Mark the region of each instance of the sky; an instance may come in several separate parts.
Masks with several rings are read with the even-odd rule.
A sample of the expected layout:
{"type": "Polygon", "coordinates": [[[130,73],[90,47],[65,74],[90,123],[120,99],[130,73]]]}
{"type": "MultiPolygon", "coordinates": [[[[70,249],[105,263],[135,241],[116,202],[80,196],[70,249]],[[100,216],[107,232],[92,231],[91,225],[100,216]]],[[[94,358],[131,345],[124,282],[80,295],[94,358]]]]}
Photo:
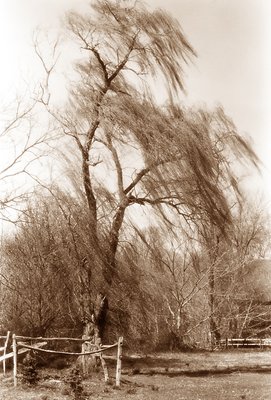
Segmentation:
{"type": "MultiPolygon", "coordinates": [[[[179,20],[185,34],[199,56],[186,70],[186,95],[183,100],[190,104],[205,104],[211,108],[218,104],[222,104],[227,114],[231,116],[241,134],[251,137],[256,151],[263,163],[262,176],[255,174],[245,180],[252,196],[258,197],[262,192],[268,208],[271,214],[271,116],[268,108],[271,103],[271,29],[270,25],[271,9],[271,0],[166,0],[148,0],[144,3],[151,8],[160,7],[166,10],[179,20]]],[[[67,10],[72,9],[82,11],[88,7],[88,0],[0,0],[0,45],[1,53],[0,76],[0,104],[16,93],[22,82],[22,78],[26,81],[35,76],[36,62],[32,46],[32,33],[35,28],[43,26],[58,29],[60,19],[67,10]]],[[[0,149],[0,164],[5,157],[6,150],[0,149]]]]}

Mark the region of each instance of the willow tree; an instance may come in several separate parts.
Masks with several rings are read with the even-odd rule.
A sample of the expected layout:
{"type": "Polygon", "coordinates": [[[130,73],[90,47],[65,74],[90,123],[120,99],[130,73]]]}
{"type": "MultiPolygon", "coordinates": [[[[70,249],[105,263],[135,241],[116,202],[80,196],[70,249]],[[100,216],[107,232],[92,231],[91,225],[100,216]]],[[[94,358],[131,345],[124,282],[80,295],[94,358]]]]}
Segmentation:
{"type": "MultiPolygon", "coordinates": [[[[162,10],[149,11],[140,2],[97,0],[92,5],[89,15],[82,15],[72,12],[67,15],[67,30],[82,52],[75,64],[76,77],[70,87],[70,93],[65,109],[51,111],[61,125],[64,134],[70,137],[81,160],[81,179],[88,215],[87,225],[91,227],[89,246],[93,249],[91,259],[81,261],[81,283],[82,315],[86,325],[85,334],[94,334],[96,339],[101,337],[105,321],[107,305],[106,299],[109,288],[121,279],[118,275],[118,246],[125,227],[125,220],[134,208],[145,207],[154,209],[158,218],[170,225],[178,220],[191,224],[206,219],[223,231],[231,219],[227,199],[229,192],[238,194],[236,180],[228,160],[243,157],[255,162],[256,158],[246,141],[239,136],[233,124],[220,108],[212,112],[190,110],[180,106],[179,97],[184,88],[183,68],[195,56],[195,52],[184,35],[178,21],[162,10]],[[94,265],[99,267],[100,287],[92,287],[91,275],[94,265]],[[155,100],[158,88],[166,93],[165,106],[161,107],[155,100]]],[[[48,77],[52,70],[47,68],[48,77]]]]}

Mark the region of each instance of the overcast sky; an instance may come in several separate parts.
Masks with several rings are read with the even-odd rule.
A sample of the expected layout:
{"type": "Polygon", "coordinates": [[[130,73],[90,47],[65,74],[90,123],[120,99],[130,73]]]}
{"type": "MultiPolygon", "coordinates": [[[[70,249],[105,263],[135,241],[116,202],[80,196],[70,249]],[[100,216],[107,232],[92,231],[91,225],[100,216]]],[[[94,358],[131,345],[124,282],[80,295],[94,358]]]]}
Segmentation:
{"type": "MultiPolygon", "coordinates": [[[[151,7],[160,7],[166,9],[179,20],[190,42],[198,54],[193,66],[187,69],[186,85],[187,93],[186,101],[190,103],[205,103],[211,107],[218,103],[222,104],[227,112],[233,119],[241,133],[250,135],[254,142],[255,148],[265,165],[263,176],[251,178],[251,184],[255,189],[255,193],[264,190],[266,198],[270,201],[269,209],[271,213],[271,118],[269,110],[271,102],[271,30],[270,26],[271,8],[271,0],[166,0],[148,0],[144,2],[151,7]]],[[[36,26],[44,24],[57,27],[59,19],[65,11],[71,8],[83,10],[88,5],[88,0],[0,0],[0,46],[1,50],[0,79],[0,102],[19,86],[22,74],[32,75],[34,66],[33,53],[31,46],[31,33],[36,26]]]]}

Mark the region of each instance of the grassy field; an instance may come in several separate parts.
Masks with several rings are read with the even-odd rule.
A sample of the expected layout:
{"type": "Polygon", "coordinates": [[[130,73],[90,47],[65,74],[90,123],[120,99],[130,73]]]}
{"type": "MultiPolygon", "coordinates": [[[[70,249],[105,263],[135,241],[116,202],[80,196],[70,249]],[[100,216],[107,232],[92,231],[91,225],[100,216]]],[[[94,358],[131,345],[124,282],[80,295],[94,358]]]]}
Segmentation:
{"type": "MultiPolygon", "coordinates": [[[[93,374],[88,380],[84,381],[84,387],[87,394],[87,399],[96,400],[100,399],[135,400],[233,400],[241,399],[250,400],[271,400],[271,352],[266,352],[247,352],[201,353],[179,353],[171,354],[167,353],[145,357],[125,357],[123,361],[123,381],[119,391],[113,385],[105,386],[101,374],[93,374]]],[[[67,370],[52,370],[45,369],[40,372],[43,378],[35,388],[28,387],[19,382],[18,388],[14,390],[11,374],[4,378],[0,377],[0,400],[68,400],[73,399],[62,379],[67,370]]],[[[111,375],[114,374],[114,367],[111,360],[110,365],[111,375]]]]}
{"type": "Polygon", "coordinates": [[[224,373],[241,372],[267,372],[271,371],[271,352],[267,351],[252,350],[248,351],[244,350],[237,350],[233,351],[215,352],[176,353],[161,353],[153,355],[125,357],[123,361],[123,371],[128,374],[132,371],[141,374],[148,374],[189,375],[224,373]]]}

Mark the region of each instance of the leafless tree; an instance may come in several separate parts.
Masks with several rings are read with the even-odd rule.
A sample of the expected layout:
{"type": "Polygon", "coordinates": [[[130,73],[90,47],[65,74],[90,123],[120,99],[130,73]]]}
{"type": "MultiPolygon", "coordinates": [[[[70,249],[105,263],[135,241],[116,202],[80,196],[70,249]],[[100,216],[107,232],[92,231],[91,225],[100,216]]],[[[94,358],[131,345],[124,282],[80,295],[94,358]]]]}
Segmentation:
{"type": "Polygon", "coordinates": [[[71,282],[73,278],[67,265],[68,258],[63,256],[65,249],[65,242],[61,236],[67,234],[67,230],[63,229],[63,220],[57,215],[58,209],[51,199],[43,193],[27,201],[23,209],[25,219],[17,225],[16,234],[2,240],[1,257],[1,269],[0,273],[2,290],[1,291],[2,299],[4,306],[1,311],[2,319],[10,329],[32,336],[43,336],[55,330],[62,331],[79,323],[75,320],[75,313],[73,305],[73,288],[71,282]]]}
{"type": "Polygon", "coordinates": [[[27,93],[24,98],[19,96],[9,103],[2,107],[0,115],[0,138],[1,150],[0,173],[1,188],[0,201],[0,216],[2,221],[17,222],[33,185],[32,175],[38,170],[43,174],[44,162],[50,148],[50,144],[55,138],[55,132],[51,129],[47,123],[41,124],[40,119],[41,109],[37,100],[31,99],[31,96],[27,93]]]}
{"type": "MultiPolygon", "coordinates": [[[[228,195],[239,197],[237,181],[229,161],[235,159],[248,161],[255,165],[257,158],[250,146],[238,133],[234,125],[220,107],[213,111],[188,109],[180,105],[180,97],[184,88],[183,68],[195,54],[176,20],[161,10],[151,12],[139,3],[99,0],[93,3],[90,14],[85,16],[74,13],[68,14],[66,26],[69,34],[81,50],[81,54],[76,63],[74,81],[70,86],[69,98],[65,107],[58,109],[51,107],[52,93],[44,99],[43,90],[40,100],[55,119],[60,129],[74,144],[73,151],[79,153],[81,165],[80,183],[83,189],[88,216],[85,222],[89,231],[89,246],[94,250],[90,259],[84,259],[81,269],[82,297],[84,305],[82,309],[82,316],[85,322],[85,336],[95,335],[94,342],[99,342],[106,319],[108,290],[118,279],[118,247],[124,230],[126,218],[135,209],[152,208],[160,220],[172,227],[177,220],[192,227],[200,220],[203,226],[205,221],[216,226],[219,232],[225,233],[225,228],[231,221],[231,213],[227,202],[228,195]],[[167,104],[162,107],[156,103],[152,83],[167,88],[167,104]],[[93,265],[99,272],[99,286],[92,287],[93,265]]],[[[35,48],[45,68],[47,89],[52,69],[41,55],[40,49],[35,48]]]]}

